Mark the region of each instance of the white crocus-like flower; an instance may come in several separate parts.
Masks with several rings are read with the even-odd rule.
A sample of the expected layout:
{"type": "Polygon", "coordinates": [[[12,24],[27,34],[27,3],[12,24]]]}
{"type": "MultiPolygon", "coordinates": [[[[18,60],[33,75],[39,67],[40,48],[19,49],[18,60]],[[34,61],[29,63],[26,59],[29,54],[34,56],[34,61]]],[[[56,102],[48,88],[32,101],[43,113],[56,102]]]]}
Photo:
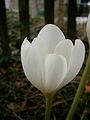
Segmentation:
{"type": "Polygon", "coordinates": [[[73,45],[72,41],[67,39],[65,39],[65,37],[61,30],[56,26],[51,24],[47,24],[47,25],[43,27],[36,38],[35,37],[32,43],[30,43],[26,37],[22,44],[21,49],[21,59],[24,72],[30,82],[44,94],[48,94],[56,92],[58,90],[70,82],[78,73],[79,72],[84,60],[85,54],[85,49],[84,45],[82,41],[78,39],[75,41],[75,45],[73,45]]]}
{"type": "Polygon", "coordinates": [[[87,22],[87,29],[86,32],[87,30],[87,35],[89,44],[90,46],[90,14],[89,14],[87,22]]]}

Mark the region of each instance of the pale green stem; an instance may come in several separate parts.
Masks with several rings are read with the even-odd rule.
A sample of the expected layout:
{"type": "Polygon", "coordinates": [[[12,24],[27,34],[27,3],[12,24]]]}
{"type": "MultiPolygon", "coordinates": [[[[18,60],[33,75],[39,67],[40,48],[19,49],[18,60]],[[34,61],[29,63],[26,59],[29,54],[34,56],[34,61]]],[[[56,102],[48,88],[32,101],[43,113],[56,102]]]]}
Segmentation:
{"type": "Polygon", "coordinates": [[[52,94],[47,95],[45,96],[46,100],[46,104],[45,113],[45,120],[50,120],[50,116],[52,104],[53,96],[55,95],[52,94]]]}
{"type": "Polygon", "coordinates": [[[86,65],[85,70],[84,68],[84,73],[83,74],[78,88],[74,99],[68,114],[66,120],[72,120],[75,112],[78,104],[80,100],[80,98],[83,92],[87,79],[88,75],[90,71],[90,51],[89,54],[86,65]]]}

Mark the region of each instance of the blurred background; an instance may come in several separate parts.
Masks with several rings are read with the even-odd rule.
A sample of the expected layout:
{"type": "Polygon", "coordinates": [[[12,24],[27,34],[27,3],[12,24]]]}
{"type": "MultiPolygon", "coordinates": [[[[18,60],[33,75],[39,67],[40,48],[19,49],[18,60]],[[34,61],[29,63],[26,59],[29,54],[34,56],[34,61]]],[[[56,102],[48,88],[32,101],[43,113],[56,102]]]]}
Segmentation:
{"type": "MultiPolygon", "coordinates": [[[[30,42],[32,42],[33,38],[37,36],[37,35],[41,29],[45,24],[56,24],[64,33],[66,37],[66,38],[71,39],[74,43],[74,40],[79,38],[80,39],[84,42],[86,49],[86,58],[83,66],[80,72],[76,78],[70,83],[62,89],[57,93],[53,102],[53,107],[51,116],[51,120],[65,120],[66,116],[68,112],[76,91],[82,74],[85,66],[88,53],[88,46],[86,30],[87,17],[90,11],[90,0],[0,0],[0,120],[44,120],[44,113],[45,101],[42,94],[28,82],[23,72],[20,57],[20,48],[24,38],[27,37],[30,42]]],[[[80,101],[78,108],[74,117],[73,120],[89,120],[90,118],[90,76],[89,74],[85,89],[80,101]]]]}

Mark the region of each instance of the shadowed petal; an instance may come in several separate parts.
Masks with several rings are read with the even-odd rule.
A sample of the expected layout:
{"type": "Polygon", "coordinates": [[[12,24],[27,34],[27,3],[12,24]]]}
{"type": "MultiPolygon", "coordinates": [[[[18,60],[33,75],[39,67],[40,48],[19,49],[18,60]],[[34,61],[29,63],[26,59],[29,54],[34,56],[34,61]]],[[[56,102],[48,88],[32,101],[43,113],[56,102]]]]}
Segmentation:
{"type": "Polygon", "coordinates": [[[45,88],[47,92],[52,92],[56,90],[58,86],[59,84],[60,86],[60,84],[63,80],[66,74],[67,70],[67,64],[65,58],[62,56],[57,55],[53,54],[49,54],[46,59],[45,64],[45,88]]]}
{"type": "Polygon", "coordinates": [[[72,79],[75,79],[73,78],[77,75],[81,68],[84,60],[85,54],[85,49],[84,45],[82,41],[77,39],[75,42],[75,44],[73,48],[72,53],[70,60],[68,71],[66,76],[63,82],[62,83],[62,87],[69,83],[72,79]]]}
{"type": "Polygon", "coordinates": [[[21,58],[22,64],[25,74],[30,82],[37,88],[42,91],[43,91],[42,76],[42,72],[43,72],[41,63],[42,63],[40,60],[39,56],[38,55],[38,51],[33,47],[32,46],[27,39],[25,39],[21,47],[21,58]]]}
{"type": "Polygon", "coordinates": [[[64,40],[60,42],[59,43],[56,47],[55,50],[55,54],[61,55],[65,57],[67,61],[67,64],[69,64],[72,51],[73,45],[72,41],[67,39],[68,40],[64,40]]]}

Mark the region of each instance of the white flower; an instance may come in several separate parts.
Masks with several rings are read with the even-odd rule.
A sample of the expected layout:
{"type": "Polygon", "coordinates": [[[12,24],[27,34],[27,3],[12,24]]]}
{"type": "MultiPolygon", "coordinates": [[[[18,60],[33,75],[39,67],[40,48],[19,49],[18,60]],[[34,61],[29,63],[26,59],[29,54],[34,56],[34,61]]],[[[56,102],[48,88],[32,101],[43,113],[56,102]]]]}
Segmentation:
{"type": "Polygon", "coordinates": [[[86,30],[87,28],[86,32],[87,30],[87,35],[89,44],[90,46],[90,14],[89,14],[87,22],[87,27],[86,30]]]}
{"type": "Polygon", "coordinates": [[[75,45],[73,45],[72,41],[67,39],[65,39],[65,37],[60,29],[56,26],[51,24],[48,24],[44,27],[43,27],[36,38],[35,37],[32,43],[31,42],[30,44],[26,37],[22,44],[21,49],[21,58],[22,64],[25,74],[30,82],[43,93],[46,94],[52,93],[57,91],[57,90],[61,88],[70,82],[78,73],[79,72],[84,60],[85,54],[85,49],[84,45],[81,40],[77,39],[75,42],[75,45]]]}

